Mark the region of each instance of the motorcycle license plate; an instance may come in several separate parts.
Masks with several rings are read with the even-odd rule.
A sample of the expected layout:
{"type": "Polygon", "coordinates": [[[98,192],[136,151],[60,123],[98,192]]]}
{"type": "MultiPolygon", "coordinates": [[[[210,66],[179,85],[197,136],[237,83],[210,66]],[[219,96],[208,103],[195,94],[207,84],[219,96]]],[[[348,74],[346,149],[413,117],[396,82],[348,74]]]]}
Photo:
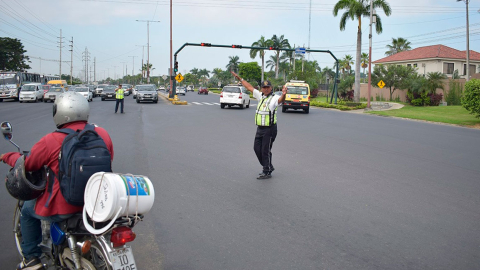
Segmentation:
{"type": "Polygon", "coordinates": [[[133,255],[132,250],[129,246],[125,248],[120,248],[110,252],[110,257],[112,262],[113,268],[113,270],[137,270],[137,269],[133,255]]]}

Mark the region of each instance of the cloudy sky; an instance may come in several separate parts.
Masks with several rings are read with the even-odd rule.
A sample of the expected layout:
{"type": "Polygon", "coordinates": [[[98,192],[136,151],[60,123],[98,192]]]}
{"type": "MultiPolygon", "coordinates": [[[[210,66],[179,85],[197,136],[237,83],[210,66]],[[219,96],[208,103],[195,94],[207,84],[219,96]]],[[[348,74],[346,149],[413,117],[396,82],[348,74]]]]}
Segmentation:
{"type": "MultiPolygon", "coordinates": [[[[138,74],[142,60],[147,62],[147,23],[136,20],[161,21],[150,23],[150,47],[149,58],[154,68],[151,75],[165,75],[170,64],[170,0],[0,0],[0,36],[20,39],[31,59],[31,71],[43,74],[59,74],[59,46],[60,29],[63,37],[62,61],[71,61],[70,42],[73,36],[73,73],[75,77],[83,77],[85,49],[89,52],[91,70],[95,58],[97,79],[108,77],[121,77],[126,71],[131,75],[133,67],[138,74]]],[[[274,35],[284,35],[292,45],[309,47],[313,49],[330,50],[339,59],[350,53],[355,59],[357,21],[348,21],[345,31],[339,31],[340,16],[334,17],[332,11],[337,0],[173,0],[173,52],[186,43],[238,44],[248,46],[263,36],[270,38],[274,35]]],[[[386,46],[394,38],[402,37],[411,42],[412,48],[441,44],[460,50],[466,50],[466,4],[455,0],[387,0],[393,12],[388,18],[382,11],[377,11],[383,22],[383,34],[373,33],[372,61],[384,57],[386,46]]],[[[259,57],[251,60],[248,50],[216,48],[187,47],[178,55],[180,73],[187,73],[193,68],[205,68],[211,71],[215,68],[225,69],[230,56],[238,55],[241,62],[260,61],[259,57]]],[[[480,52],[480,1],[476,0],[469,3],[470,33],[470,49],[480,52]]],[[[333,66],[333,58],[327,54],[313,53],[308,57],[319,62],[321,67],[333,66]]],[[[368,52],[368,18],[362,20],[362,52],[368,52]]],[[[70,74],[70,62],[62,64],[62,74],[70,74]]]]}

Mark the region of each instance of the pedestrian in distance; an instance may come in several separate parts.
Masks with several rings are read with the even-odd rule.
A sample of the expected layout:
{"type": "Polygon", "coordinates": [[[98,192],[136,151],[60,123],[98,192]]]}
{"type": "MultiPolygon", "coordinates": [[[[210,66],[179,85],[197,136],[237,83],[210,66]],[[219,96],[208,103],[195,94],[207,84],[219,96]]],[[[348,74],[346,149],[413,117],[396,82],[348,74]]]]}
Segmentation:
{"type": "Polygon", "coordinates": [[[125,90],[122,88],[122,84],[119,84],[118,88],[115,89],[116,95],[116,100],[115,113],[117,113],[119,105],[120,103],[121,105],[121,112],[123,115],[124,111],[124,94],[125,90]]]}
{"type": "Polygon", "coordinates": [[[283,87],[281,96],[273,94],[271,81],[266,80],[261,83],[261,89],[260,91],[256,89],[248,82],[238,76],[235,72],[231,71],[232,75],[249,91],[253,93],[254,98],[258,99],[258,103],[255,115],[255,124],[257,125],[257,129],[254,142],[254,150],[259,161],[263,168],[257,179],[267,179],[271,178],[272,173],[274,170],[272,163],[272,155],[271,150],[277,134],[277,108],[285,99],[287,91],[286,85],[283,87]]]}

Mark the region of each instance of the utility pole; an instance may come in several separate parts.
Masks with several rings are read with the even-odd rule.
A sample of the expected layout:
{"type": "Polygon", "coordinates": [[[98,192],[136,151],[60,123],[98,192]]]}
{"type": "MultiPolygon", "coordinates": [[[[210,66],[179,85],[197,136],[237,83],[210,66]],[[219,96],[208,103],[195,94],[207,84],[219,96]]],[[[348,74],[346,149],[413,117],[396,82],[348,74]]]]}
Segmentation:
{"type": "Polygon", "coordinates": [[[70,73],[70,84],[73,85],[73,36],[72,39],[70,42],[71,43],[70,46],[71,57],[70,66],[71,64],[70,73]]]}
{"type": "Polygon", "coordinates": [[[174,72],[173,73],[172,58],[173,53],[172,40],[172,15],[173,5],[172,0],[170,0],[170,72],[169,76],[170,80],[170,92],[169,90],[170,96],[168,97],[173,98],[175,93],[174,92],[173,82],[172,80],[174,72]]]}
{"type": "Polygon", "coordinates": [[[122,71],[123,75],[122,80],[122,82],[125,76],[125,66],[126,62],[120,62],[123,64],[122,71]]]}
{"type": "Polygon", "coordinates": [[[135,21],[142,22],[147,22],[147,83],[150,83],[150,72],[149,55],[149,23],[152,22],[159,22],[161,21],[144,20],[137,20],[135,21]]]}
{"type": "Polygon", "coordinates": [[[59,46],[60,50],[59,61],[59,76],[61,80],[62,71],[60,70],[62,70],[61,66],[62,60],[62,29],[60,29],[59,46]]]}
{"type": "MultiPolygon", "coordinates": [[[[371,66],[372,46],[372,34],[373,14],[373,0],[371,0],[370,3],[370,15],[369,34],[369,55],[368,74],[368,85],[367,104],[367,108],[370,109],[371,89],[371,66]]],[[[337,74],[338,72],[338,64],[337,66],[337,74]]]]}
{"type": "Polygon", "coordinates": [[[463,1],[466,5],[466,81],[469,81],[470,77],[470,62],[469,43],[469,14],[468,5],[470,0],[457,0],[457,2],[463,1]]]}
{"type": "Polygon", "coordinates": [[[96,57],[94,57],[94,82],[96,82],[96,57]]]}
{"type": "Polygon", "coordinates": [[[113,79],[116,80],[116,67],[118,66],[114,66],[114,75],[113,79]]]}
{"type": "Polygon", "coordinates": [[[89,79],[88,74],[89,76],[88,69],[90,57],[88,50],[87,46],[86,48],[85,46],[85,50],[83,57],[83,58],[85,62],[85,82],[88,83],[89,79]]]}

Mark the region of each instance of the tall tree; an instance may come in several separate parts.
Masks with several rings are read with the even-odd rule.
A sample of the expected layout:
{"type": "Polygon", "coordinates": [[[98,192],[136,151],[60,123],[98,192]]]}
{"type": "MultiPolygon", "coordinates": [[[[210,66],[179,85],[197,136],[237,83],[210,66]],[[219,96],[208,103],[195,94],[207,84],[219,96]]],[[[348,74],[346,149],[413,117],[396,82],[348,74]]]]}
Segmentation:
{"type": "Polygon", "coordinates": [[[279,37],[276,36],[278,35],[273,35],[272,39],[271,37],[272,45],[273,47],[277,49],[278,50],[276,50],[277,62],[275,66],[275,78],[278,79],[279,64],[280,58],[280,49],[282,49],[286,48],[290,49],[291,47],[288,40],[284,38],[284,34],[279,37]]]}
{"type": "MultiPolygon", "coordinates": [[[[206,81],[207,80],[205,79],[210,77],[210,71],[209,71],[206,69],[200,69],[198,72],[198,76],[200,76],[200,79],[201,77],[203,83],[206,81]]],[[[205,84],[201,84],[203,85],[205,84]]]]}
{"type": "Polygon", "coordinates": [[[390,44],[386,45],[386,46],[389,50],[385,52],[385,55],[389,56],[403,51],[407,51],[411,49],[410,42],[403,38],[399,37],[398,39],[392,38],[392,42],[391,46],[390,44]]]}
{"type": "Polygon", "coordinates": [[[6,38],[0,38],[0,70],[17,71],[24,71],[31,68],[26,62],[30,62],[29,57],[25,55],[26,51],[23,46],[23,45],[19,39],[6,38]]]}
{"type": "Polygon", "coordinates": [[[361,56],[361,66],[363,69],[363,73],[365,76],[365,70],[368,66],[369,60],[369,54],[367,53],[362,53],[361,56]]]}
{"type": "MultiPolygon", "coordinates": [[[[261,71],[261,81],[265,80],[264,79],[264,64],[265,50],[261,49],[251,49],[250,52],[250,57],[253,59],[259,54],[260,57],[262,62],[261,71]]],[[[269,39],[265,39],[264,35],[263,37],[262,35],[261,38],[257,41],[256,41],[250,46],[255,47],[268,47],[272,45],[272,41],[269,39]]]]}
{"type": "Polygon", "coordinates": [[[229,62],[226,66],[227,70],[236,72],[237,74],[238,70],[238,66],[240,62],[238,56],[229,56],[229,62]]]}
{"type": "MultiPolygon", "coordinates": [[[[333,15],[337,16],[340,10],[345,10],[341,17],[340,22],[340,30],[344,32],[347,20],[348,19],[354,20],[358,19],[357,41],[355,82],[354,97],[355,102],[359,102],[360,98],[360,71],[361,56],[362,28],[361,21],[362,17],[370,17],[370,1],[364,0],[340,0],[334,5],[333,15]]],[[[373,8],[376,10],[382,9],[388,17],[391,13],[391,9],[388,3],[384,0],[370,0],[373,1],[373,8]]],[[[375,28],[377,33],[379,34],[383,31],[381,19],[377,13],[376,18],[375,28]]]]}

